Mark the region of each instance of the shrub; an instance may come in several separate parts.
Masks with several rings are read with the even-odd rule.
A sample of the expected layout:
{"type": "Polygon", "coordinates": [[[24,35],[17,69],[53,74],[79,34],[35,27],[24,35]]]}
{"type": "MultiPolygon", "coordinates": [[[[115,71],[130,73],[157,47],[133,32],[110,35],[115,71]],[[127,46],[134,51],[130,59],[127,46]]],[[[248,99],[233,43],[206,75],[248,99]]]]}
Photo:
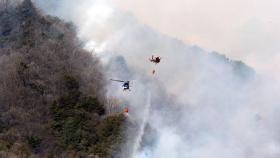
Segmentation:
{"type": "Polygon", "coordinates": [[[4,141],[0,141],[0,151],[5,151],[11,148],[13,144],[12,142],[4,141]]]}
{"type": "Polygon", "coordinates": [[[42,141],[43,140],[36,136],[28,136],[27,138],[27,142],[30,147],[34,150],[38,148],[40,145],[42,141]]]}

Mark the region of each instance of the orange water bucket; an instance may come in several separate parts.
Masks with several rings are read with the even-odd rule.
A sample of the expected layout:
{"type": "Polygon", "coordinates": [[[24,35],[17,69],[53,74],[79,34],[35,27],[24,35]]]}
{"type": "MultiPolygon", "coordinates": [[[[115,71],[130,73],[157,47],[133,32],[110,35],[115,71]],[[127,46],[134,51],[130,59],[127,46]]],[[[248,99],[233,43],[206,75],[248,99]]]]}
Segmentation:
{"type": "Polygon", "coordinates": [[[126,108],[125,107],[123,111],[125,112],[123,113],[128,113],[129,111],[127,107],[126,108]]]}

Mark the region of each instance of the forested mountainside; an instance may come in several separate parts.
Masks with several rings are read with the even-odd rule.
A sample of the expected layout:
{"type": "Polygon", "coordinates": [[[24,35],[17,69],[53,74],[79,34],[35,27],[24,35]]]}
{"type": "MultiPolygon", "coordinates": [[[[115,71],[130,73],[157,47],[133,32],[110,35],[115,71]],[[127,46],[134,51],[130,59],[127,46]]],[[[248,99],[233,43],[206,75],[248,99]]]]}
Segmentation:
{"type": "Polygon", "coordinates": [[[30,0],[24,0],[23,2],[11,3],[11,1],[1,1],[0,20],[0,111],[0,157],[58,157],[56,158],[65,157],[108,157],[118,151],[119,145],[122,141],[122,129],[125,118],[122,114],[115,112],[108,115],[106,111],[105,82],[101,63],[97,57],[92,52],[88,52],[82,49],[82,44],[76,37],[75,27],[70,23],[66,23],[57,18],[44,15],[37,10],[30,0]]]}
{"type": "MultiPolygon", "coordinates": [[[[0,153],[0,157],[37,158],[51,157],[60,158],[83,157],[101,158],[112,157],[128,157],[145,148],[156,148],[163,128],[157,127],[171,127],[185,134],[185,117],[200,118],[200,113],[192,109],[185,110],[192,104],[207,105],[214,110],[213,105],[229,105],[228,100],[222,98],[236,92],[240,93],[240,89],[255,77],[255,71],[242,62],[231,60],[217,53],[208,53],[198,47],[188,45],[178,40],[157,33],[145,26],[134,24],[137,26],[129,27],[132,31],[123,33],[118,41],[107,41],[108,46],[108,52],[118,52],[116,56],[111,55],[107,65],[103,66],[94,52],[89,52],[83,49],[84,45],[76,36],[76,27],[71,23],[65,22],[56,17],[45,15],[32,4],[31,0],[0,0],[0,153]],[[125,117],[122,113],[118,98],[107,98],[107,94],[117,94],[121,91],[118,84],[107,84],[105,76],[121,79],[139,79],[134,83],[131,97],[122,100],[131,110],[130,117],[125,117]],[[144,72],[137,69],[143,65],[143,60],[151,54],[150,50],[156,50],[164,56],[161,68],[157,70],[156,75],[160,74],[162,80],[151,77],[144,72]],[[168,89],[177,89],[175,95],[170,95],[168,89]],[[146,111],[151,111],[152,118],[148,120],[146,111]],[[129,45],[123,44],[123,41],[129,41],[129,45]],[[173,87],[177,81],[180,87],[173,87]],[[159,125],[155,124],[161,121],[165,123],[159,125]],[[198,95],[189,95],[196,91],[198,95]]],[[[232,106],[236,107],[234,102],[232,106]]]]}

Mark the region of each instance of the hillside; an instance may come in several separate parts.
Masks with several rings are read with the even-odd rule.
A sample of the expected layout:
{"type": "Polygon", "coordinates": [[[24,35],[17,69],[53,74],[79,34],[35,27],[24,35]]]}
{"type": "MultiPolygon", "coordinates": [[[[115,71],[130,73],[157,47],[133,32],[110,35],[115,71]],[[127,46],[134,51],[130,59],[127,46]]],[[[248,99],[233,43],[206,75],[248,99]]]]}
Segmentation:
{"type": "MultiPolygon", "coordinates": [[[[106,86],[108,90],[106,94],[113,98],[124,99],[117,105],[127,105],[129,109],[129,118],[138,123],[136,130],[132,131],[126,128],[126,137],[129,141],[124,145],[120,157],[125,158],[135,157],[148,158],[198,158],[202,157],[217,158],[246,158],[250,157],[259,158],[274,158],[279,157],[280,145],[278,138],[279,110],[278,102],[279,98],[278,83],[270,80],[241,61],[236,61],[229,59],[225,56],[179,40],[164,34],[140,21],[129,13],[101,0],[85,0],[78,4],[73,0],[36,0],[43,11],[47,13],[72,22],[78,27],[78,36],[89,45],[89,49],[96,48],[105,69],[104,74],[109,78],[131,80],[131,92],[123,92],[119,83],[112,82],[106,86]],[[151,64],[148,59],[153,55],[159,55],[163,58],[159,65],[151,64]],[[155,74],[150,73],[153,69],[157,70],[155,74]]],[[[216,35],[212,37],[213,43],[218,43],[216,35]]],[[[201,20],[200,17],[193,16],[193,20],[201,20]]],[[[200,26],[206,28],[205,33],[209,33],[208,26],[200,26]]],[[[159,20],[165,20],[165,16],[159,16],[159,20]]],[[[213,23],[212,18],[204,19],[213,23]]],[[[177,27],[179,23],[171,23],[177,27]]],[[[205,10],[198,10],[203,14],[205,10]]],[[[202,1],[200,5],[206,5],[202,1]]],[[[171,14],[167,10],[166,15],[171,14]]],[[[193,21],[188,21],[190,25],[193,21]]],[[[169,8],[176,8],[171,6],[169,8]]]]}
{"type": "MultiPolygon", "coordinates": [[[[250,96],[251,88],[256,77],[254,70],[242,62],[231,60],[223,55],[213,52],[208,52],[199,47],[188,44],[160,33],[140,23],[129,15],[118,11],[114,12],[102,22],[95,23],[94,19],[88,19],[90,30],[82,30],[89,38],[83,38],[77,31],[83,29],[82,25],[75,20],[84,15],[84,10],[76,13],[75,8],[68,18],[75,15],[71,22],[65,22],[57,17],[46,15],[36,8],[30,0],[0,1],[0,100],[0,157],[55,157],[59,158],[84,157],[103,158],[110,157],[133,157],[148,153],[152,157],[177,157],[185,155],[185,151],[194,149],[199,142],[204,140],[205,135],[215,136],[229,133],[233,135],[235,127],[223,128],[231,125],[231,118],[236,118],[242,110],[251,100],[250,96]],[[86,43],[99,41],[101,45],[105,44],[99,59],[95,53],[84,50],[86,43]],[[123,92],[119,83],[107,83],[109,78],[131,80],[131,92],[123,92]],[[153,53],[162,56],[162,62],[156,65],[150,64],[148,59],[153,53]],[[121,112],[121,106],[129,106],[129,113],[126,118],[121,112]],[[150,73],[152,69],[156,69],[155,76],[150,73]],[[83,39],[85,43],[78,40],[83,39]]],[[[43,5],[42,9],[47,14],[51,14],[43,5]]],[[[253,111],[248,117],[256,115],[253,111]]],[[[55,5],[61,2],[52,1],[55,5]]],[[[60,5],[61,8],[68,6],[60,5]]]]}
{"type": "Polygon", "coordinates": [[[83,44],[76,37],[75,27],[70,23],[66,23],[57,18],[43,15],[36,8],[30,0],[25,0],[21,3],[8,4],[10,1],[1,1],[0,20],[0,99],[0,157],[83,157],[95,157],[94,155],[101,157],[108,157],[118,151],[118,146],[122,141],[122,127],[125,120],[124,115],[116,113],[106,114],[105,82],[103,73],[103,68],[97,57],[92,52],[88,52],[82,49],[83,44]]]}

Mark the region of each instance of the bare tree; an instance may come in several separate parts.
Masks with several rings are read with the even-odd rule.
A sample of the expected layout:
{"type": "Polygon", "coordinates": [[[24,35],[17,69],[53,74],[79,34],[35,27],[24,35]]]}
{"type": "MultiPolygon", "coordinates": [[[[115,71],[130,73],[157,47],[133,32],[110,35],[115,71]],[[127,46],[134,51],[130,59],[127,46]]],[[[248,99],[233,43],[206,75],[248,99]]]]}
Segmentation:
{"type": "Polygon", "coordinates": [[[11,3],[11,1],[9,0],[0,0],[0,11],[6,11],[9,7],[11,3]]]}
{"type": "Polygon", "coordinates": [[[107,114],[109,115],[122,112],[121,102],[116,98],[112,97],[107,97],[106,100],[105,105],[107,110],[107,114]]]}
{"type": "Polygon", "coordinates": [[[21,0],[0,0],[0,12],[7,11],[13,7],[19,4],[20,4],[21,0]]]}

